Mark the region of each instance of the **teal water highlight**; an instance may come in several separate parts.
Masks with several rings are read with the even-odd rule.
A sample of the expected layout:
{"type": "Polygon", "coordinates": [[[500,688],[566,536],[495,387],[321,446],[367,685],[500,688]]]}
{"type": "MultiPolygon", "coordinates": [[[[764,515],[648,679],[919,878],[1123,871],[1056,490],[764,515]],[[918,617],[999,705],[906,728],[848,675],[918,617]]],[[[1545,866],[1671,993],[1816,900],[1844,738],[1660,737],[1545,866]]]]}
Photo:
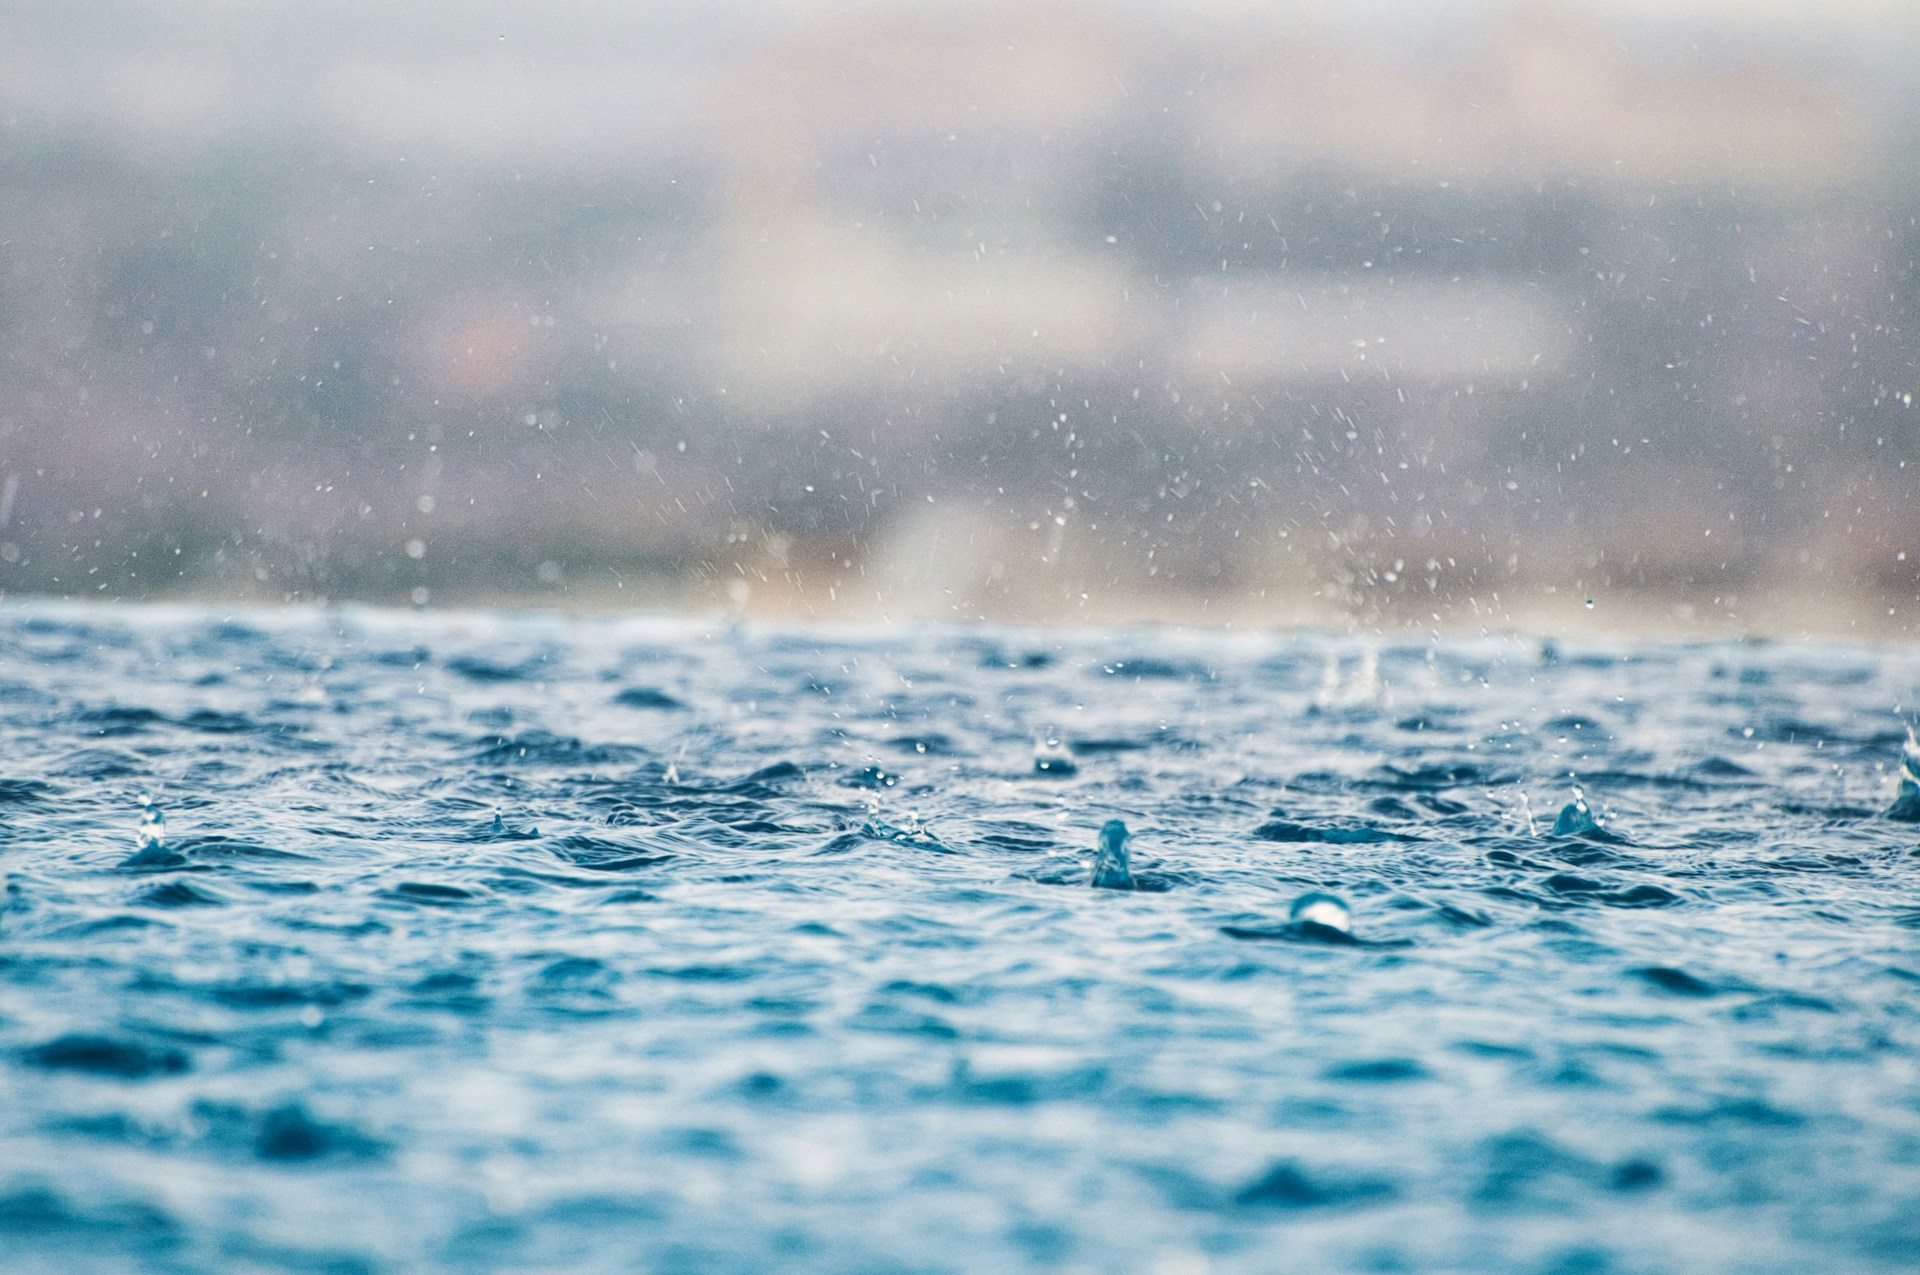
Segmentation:
{"type": "Polygon", "coordinates": [[[9,1270],[462,1269],[539,1266],[678,1271],[1905,1270],[1919,1249],[1920,831],[1897,816],[1920,651],[1838,646],[1361,639],[1335,635],[941,629],[817,631],[515,614],[14,606],[0,612],[0,1249],[9,1270]],[[1109,820],[1133,888],[1092,888],[1109,820]]]}

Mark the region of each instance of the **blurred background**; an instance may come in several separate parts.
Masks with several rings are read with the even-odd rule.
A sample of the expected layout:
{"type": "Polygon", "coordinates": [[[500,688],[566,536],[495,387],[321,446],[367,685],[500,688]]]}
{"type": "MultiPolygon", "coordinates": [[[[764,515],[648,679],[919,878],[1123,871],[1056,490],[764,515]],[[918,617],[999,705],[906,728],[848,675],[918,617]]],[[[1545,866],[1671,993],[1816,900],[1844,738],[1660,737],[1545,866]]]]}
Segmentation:
{"type": "Polygon", "coordinates": [[[1712,0],[987,3],[291,3],[13,0],[0,10],[0,589],[9,594],[732,608],[750,615],[1685,629],[1920,633],[1920,387],[1913,314],[1920,297],[1920,11],[1904,0],[1712,0]]]}

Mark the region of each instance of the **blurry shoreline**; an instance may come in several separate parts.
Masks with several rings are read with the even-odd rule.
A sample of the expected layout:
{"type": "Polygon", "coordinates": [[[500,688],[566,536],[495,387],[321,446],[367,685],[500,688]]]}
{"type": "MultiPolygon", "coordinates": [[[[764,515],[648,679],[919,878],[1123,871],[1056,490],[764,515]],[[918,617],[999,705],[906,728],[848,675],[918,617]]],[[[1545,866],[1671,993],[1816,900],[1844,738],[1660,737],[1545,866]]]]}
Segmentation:
{"type": "Polygon", "coordinates": [[[201,0],[111,0],[98,15],[39,5],[0,17],[0,596],[343,598],[741,607],[747,614],[1103,622],[1152,618],[1467,628],[1499,623],[1912,636],[1920,591],[1920,58],[1920,11],[1874,0],[1827,6],[1624,0],[1243,5],[1226,0],[1023,7],[973,0],[916,9],[854,3],[681,5],[291,4],[270,19],[201,0]]]}

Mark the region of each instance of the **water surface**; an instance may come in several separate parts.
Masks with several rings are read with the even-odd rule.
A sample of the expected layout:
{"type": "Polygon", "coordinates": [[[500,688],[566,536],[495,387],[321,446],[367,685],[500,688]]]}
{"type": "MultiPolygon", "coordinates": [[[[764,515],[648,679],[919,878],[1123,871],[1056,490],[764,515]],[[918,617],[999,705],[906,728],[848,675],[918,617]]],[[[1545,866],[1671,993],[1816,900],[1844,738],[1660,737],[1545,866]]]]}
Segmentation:
{"type": "Polygon", "coordinates": [[[1920,826],[1884,819],[1920,669],[1914,650],[1754,644],[1563,644],[1525,640],[960,629],[817,631],[529,615],[12,606],[0,613],[0,1249],[10,1270],[589,1267],[677,1271],[1771,1271],[1911,1269],[1920,1238],[1920,826]],[[1109,817],[1129,823],[1137,892],[1088,888],[1094,834],[1109,817]],[[1357,942],[1288,923],[1289,904],[1311,890],[1345,899],[1357,942]],[[1600,828],[1552,833],[1577,780],[1600,828]],[[143,796],[166,821],[141,849],[143,796]]]}

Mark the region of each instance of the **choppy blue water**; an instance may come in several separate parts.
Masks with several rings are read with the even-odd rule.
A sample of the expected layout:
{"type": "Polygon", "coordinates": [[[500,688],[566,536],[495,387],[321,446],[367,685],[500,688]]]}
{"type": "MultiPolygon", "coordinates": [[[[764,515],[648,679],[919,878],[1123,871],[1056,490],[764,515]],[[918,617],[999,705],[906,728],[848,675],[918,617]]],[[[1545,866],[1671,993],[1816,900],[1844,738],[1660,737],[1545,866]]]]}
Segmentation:
{"type": "Polygon", "coordinates": [[[1885,819],[1920,670],[1915,650],[1757,644],[1681,645],[985,630],[822,632],[535,616],[15,607],[0,612],[0,1264],[11,1270],[627,1268],[663,1271],[1773,1271],[1913,1269],[1920,1236],[1920,825],[1885,819]],[[1088,888],[1094,836],[1109,817],[1129,823],[1136,892],[1088,888]],[[1354,939],[1287,921],[1293,900],[1317,889],[1351,905],[1354,939]],[[1552,835],[1576,772],[1601,831],[1552,835]],[[165,814],[164,834],[140,852],[143,793],[165,814]]]}

